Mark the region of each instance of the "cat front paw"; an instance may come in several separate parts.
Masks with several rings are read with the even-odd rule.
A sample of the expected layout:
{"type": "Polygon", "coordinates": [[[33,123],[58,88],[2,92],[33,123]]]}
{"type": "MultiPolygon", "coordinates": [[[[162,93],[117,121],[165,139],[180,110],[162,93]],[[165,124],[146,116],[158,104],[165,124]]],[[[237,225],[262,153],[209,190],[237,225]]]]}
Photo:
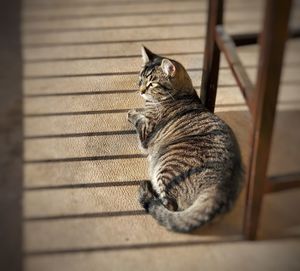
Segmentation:
{"type": "Polygon", "coordinates": [[[136,120],[139,113],[134,109],[132,109],[128,111],[127,115],[127,119],[130,123],[134,124],[136,120]]]}

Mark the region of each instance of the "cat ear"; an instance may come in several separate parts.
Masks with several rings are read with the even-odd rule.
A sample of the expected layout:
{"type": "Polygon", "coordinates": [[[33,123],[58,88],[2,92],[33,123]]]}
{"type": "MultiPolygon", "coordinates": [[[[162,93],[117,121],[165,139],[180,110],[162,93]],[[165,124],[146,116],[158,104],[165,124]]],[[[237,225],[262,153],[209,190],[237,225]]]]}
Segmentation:
{"type": "Polygon", "coordinates": [[[163,70],[168,76],[173,77],[174,77],[176,72],[176,68],[174,64],[168,59],[163,59],[161,65],[161,66],[163,70]]]}
{"type": "Polygon", "coordinates": [[[154,53],[152,53],[149,49],[144,46],[142,46],[141,49],[142,57],[144,64],[148,63],[148,62],[153,60],[156,56],[154,53]]]}

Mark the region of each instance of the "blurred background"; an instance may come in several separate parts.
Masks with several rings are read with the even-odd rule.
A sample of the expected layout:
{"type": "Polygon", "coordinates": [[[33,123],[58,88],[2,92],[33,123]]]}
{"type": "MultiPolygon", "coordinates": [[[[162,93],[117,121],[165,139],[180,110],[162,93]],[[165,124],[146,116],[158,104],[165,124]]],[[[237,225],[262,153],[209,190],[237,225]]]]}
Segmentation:
{"type": "MultiPolygon", "coordinates": [[[[0,30],[0,152],[0,271],[16,270],[42,271],[59,270],[228,270],[300,270],[300,218],[298,209],[300,205],[300,188],[264,195],[257,242],[244,241],[242,237],[242,225],[245,197],[243,192],[234,210],[223,218],[191,234],[177,234],[166,231],[141,209],[137,200],[137,189],[140,182],[148,178],[147,160],[140,153],[134,132],[126,119],[128,109],[143,107],[143,102],[137,93],[138,72],[141,66],[140,48],[142,43],[155,53],[176,59],[186,67],[193,81],[196,90],[200,91],[208,6],[206,0],[40,0],[14,0],[1,3],[0,30]]],[[[300,38],[287,41],[268,172],[268,176],[300,173],[300,38]]],[[[216,108],[216,113],[229,124],[237,135],[245,165],[248,161],[249,151],[251,116],[227,63],[222,54],[216,108]]],[[[225,0],[225,27],[229,34],[261,32],[265,0],[225,0]]],[[[252,81],[256,80],[259,51],[258,45],[238,47],[238,53],[252,81]]],[[[294,0],[290,20],[290,29],[300,28],[300,1],[294,0]]]]}

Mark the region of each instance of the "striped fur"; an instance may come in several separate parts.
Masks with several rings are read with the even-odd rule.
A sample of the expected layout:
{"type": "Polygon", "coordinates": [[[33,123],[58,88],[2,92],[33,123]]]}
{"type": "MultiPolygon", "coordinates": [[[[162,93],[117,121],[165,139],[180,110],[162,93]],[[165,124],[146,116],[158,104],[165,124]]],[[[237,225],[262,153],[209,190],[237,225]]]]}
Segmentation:
{"type": "Polygon", "coordinates": [[[141,113],[134,110],[128,111],[128,119],[136,128],[142,149],[148,154],[151,182],[144,182],[140,188],[140,204],[161,224],[172,231],[188,232],[209,222],[218,214],[229,210],[238,196],[242,181],[242,166],[239,148],[232,131],[225,122],[204,108],[193,87],[191,80],[183,66],[174,60],[167,59],[154,54],[143,46],[142,51],[144,63],[140,76],[140,91],[145,100],[145,108],[141,113]]]}

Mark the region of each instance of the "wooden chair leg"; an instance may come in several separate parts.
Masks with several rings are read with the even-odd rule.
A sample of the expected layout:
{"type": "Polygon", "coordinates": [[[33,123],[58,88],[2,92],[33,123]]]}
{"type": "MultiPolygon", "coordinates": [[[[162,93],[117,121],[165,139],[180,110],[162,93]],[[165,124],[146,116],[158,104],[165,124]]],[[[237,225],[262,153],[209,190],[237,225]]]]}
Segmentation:
{"type": "Polygon", "coordinates": [[[202,102],[210,111],[214,111],[216,95],[217,88],[218,82],[219,64],[220,60],[220,51],[216,43],[215,38],[215,28],[217,24],[222,24],[223,16],[223,0],[209,0],[209,10],[207,27],[205,48],[203,64],[203,68],[201,88],[200,97],[202,102]]]}
{"type": "Polygon", "coordinates": [[[266,180],[266,176],[271,143],[273,126],[276,108],[277,98],[284,52],[285,42],[288,35],[288,24],[291,5],[291,0],[267,0],[266,4],[263,31],[260,41],[260,56],[255,93],[254,94],[254,109],[252,138],[250,164],[248,168],[247,177],[248,185],[244,221],[244,234],[246,238],[252,240],[256,238],[256,234],[266,180]]]}

